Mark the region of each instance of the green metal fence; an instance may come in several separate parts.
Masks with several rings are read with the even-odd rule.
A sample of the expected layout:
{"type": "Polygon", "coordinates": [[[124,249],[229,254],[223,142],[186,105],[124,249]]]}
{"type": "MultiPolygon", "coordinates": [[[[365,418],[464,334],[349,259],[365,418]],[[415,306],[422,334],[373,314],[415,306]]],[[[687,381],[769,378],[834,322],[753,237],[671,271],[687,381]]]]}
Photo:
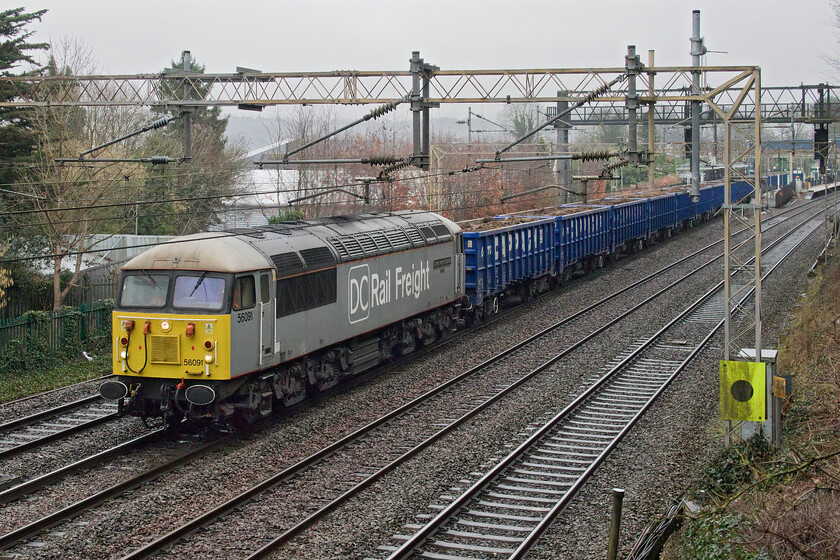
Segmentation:
{"type": "Polygon", "coordinates": [[[92,304],[84,303],[77,308],[66,308],[58,311],[44,312],[28,312],[21,316],[0,321],[0,355],[15,341],[24,341],[31,344],[45,340],[47,347],[57,352],[72,351],[96,332],[107,332],[110,328],[112,306],[105,302],[97,302],[92,304]]]}

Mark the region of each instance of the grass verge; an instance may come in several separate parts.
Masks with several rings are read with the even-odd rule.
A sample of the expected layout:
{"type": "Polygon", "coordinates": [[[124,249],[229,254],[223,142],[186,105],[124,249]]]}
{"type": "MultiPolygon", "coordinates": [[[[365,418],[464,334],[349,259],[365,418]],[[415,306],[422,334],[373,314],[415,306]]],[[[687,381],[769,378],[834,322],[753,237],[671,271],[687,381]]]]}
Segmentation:
{"type": "Polygon", "coordinates": [[[111,357],[108,352],[93,354],[94,358],[91,362],[83,358],[62,360],[35,370],[24,370],[10,369],[0,373],[0,403],[6,402],[30,395],[66,386],[82,381],[96,378],[111,373],[111,357]]]}
{"type": "Polygon", "coordinates": [[[751,441],[729,449],[708,466],[704,483],[706,492],[712,498],[700,515],[686,521],[665,547],[663,560],[824,560],[840,558],[840,264],[836,258],[819,272],[783,339],[779,357],[779,372],[793,374],[793,394],[784,407],[784,442],[781,450],[770,449],[761,441],[751,441]]]}

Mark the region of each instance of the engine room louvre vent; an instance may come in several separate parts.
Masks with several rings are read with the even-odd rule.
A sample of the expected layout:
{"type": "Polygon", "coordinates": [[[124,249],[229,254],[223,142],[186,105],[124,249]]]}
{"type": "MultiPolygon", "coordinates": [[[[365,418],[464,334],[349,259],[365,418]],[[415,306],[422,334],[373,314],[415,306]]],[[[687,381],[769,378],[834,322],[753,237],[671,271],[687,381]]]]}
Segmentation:
{"type": "Polygon", "coordinates": [[[326,247],[315,247],[317,248],[304,249],[300,251],[300,254],[308,268],[321,268],[335,265],[335,259],[332,252],[326,247]]]}
{"type": "Polygon", "coordinates": [[[281,253],[270,257],[277,271],[278,278],[280,278],[301,272],[304,267],[304,265],[297,253],[293,252],[281,253]]]}
{"type": "MultiPolygon", "coordinates": [[[[363,258],[409,249],[413,247],[423,246],[427,244],[426,240],[417,228],[411,227],[405,229],[385,230],[387,231],[377,230],[339,236],[328,239],[329,243],[335,248],[342,262],[346,262],[363,258]]],[[[435,237],[430,227],[425,226],[433,242],[435,237]]],[[[309,265],[309,260],[305,255],[304,257],[309,265]]]]}
{"type": "Polygon", "coordinates": [[[329,238],[328,242],[335,248],[343,262],[355,260],[365,256],[364,250],[358,240],[348,234],[344,236],[329,238]]]}
{"type": "Polygon", "coordinates": [[[426,244],[424,237],[419,230],[414,227],[410,227],[405,230],[413,246],[422,246],[426,244]]]}
{"type": "Polygon", "coordinates": [[[377,248],[375,242],[369,234],[365,233],[361,233],[357,235],[357,239],[361,244],[365,254],[370,255],[377,253],[377,248]]]}
{"type": "Polygon", "coordinates": [[[404,230],[400,229],[398,230],[391,230],[384,232],[385,237],[387,238],[394,250],[403,250],[411,247],[411,242],[407,234],[404,230]]]}
{"type": "Polygon", "coordinates": [[[374,242],[379,253],[386,253],[392,251],[392,246],[388,239],[383,231],[372,231],[368,233],[374,242]]]}
{"type": "Polygon", "coordinates": [[[447,239],[451,237],[451,233],[449,229],[443,224],[436,224],[431,226],[432,229],[435,233],[439,239],[447,239]]]}

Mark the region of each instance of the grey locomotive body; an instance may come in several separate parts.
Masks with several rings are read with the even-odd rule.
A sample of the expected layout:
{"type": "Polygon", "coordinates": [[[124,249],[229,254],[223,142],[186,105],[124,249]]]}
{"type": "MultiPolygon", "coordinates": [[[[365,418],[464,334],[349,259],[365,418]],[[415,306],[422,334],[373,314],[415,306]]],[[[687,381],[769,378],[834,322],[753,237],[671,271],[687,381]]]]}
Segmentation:
{"type": "Polygon", "coordinates": [[[203,234],[155,248],[128,262],[123,271],[120,296],[114,318],[116,341],[123,340],[129,353],[137,354],[124,324],[138,320],[144,323],[144,341],[151,349],[152,361],[138,371],[139,358],[120,354],[118,341],[113,366],[120,379],[103,386],[110,396],[130,395],[127,409],[142,416],[165,416],[172,420],[184,414],[222,419],[237,412],[250,421],[269,414],[275,406],[289,406],[303,400],[309,391],[326,389],[395,356],[405,354],[454,330],[464,293],[461,229],[451,221],[429,212],[407,211],[393,213],[324,218],[220,234],[203,234]],[[147,277],[162,278],[172,276],[175,293],[166,294],[160,308],[124,304],[133,286],[147,277]],[[206,305],[193,309],[173,306],[185,296],[176,290],[182,274],[189,276],[190,293],[218,284],[223,304],[209,311],[206,305]],[[183,324],[208,333],[206,365],[196,358],[180,360],[196,347],[190,340],[172,341],[179,327],[158,336],[161,325],[183,324]],[[155,364],[156,346],[165,342],[183,350],[169,362],[155,364]],[[219,314],[216,323],[205,314],[219,314]]]}

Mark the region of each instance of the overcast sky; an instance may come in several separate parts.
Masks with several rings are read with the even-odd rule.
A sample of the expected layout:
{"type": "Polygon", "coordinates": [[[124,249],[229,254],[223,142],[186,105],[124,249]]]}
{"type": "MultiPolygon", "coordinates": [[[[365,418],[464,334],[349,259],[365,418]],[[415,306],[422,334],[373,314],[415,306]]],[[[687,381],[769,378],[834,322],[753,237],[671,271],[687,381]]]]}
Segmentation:
{"type": "MultiPolygon", "coordinates": [[[[646,0],[635,2],[612,0],[553,1],[545,0],[363,0],[203,1],[44,0],[26,4],[26,10],[49,9],[42,22],[34,24],[35,40],[50,42],[62,38],[81,38],[91,49],[104,73],[157,73],[186,49],[211,72],[233,72],[238,65],[265,71],[407,70],[411,50],[419,50],[426,61],[446,69],[622,67],[627,45],[635,44],[645,63],[648,49],[656,50],[656,65],[690,65],[691,9],[701,9],[701,32],[710,50],[727,52],[707,54],[705,65],[761,65],[764,87],[839,81],[822,58],[840,53],[829,0],[724,0],[685,2],[678,0],[646,0]]],[[[465,112],[463,107],[451,107],[451,111],[465,112]]]]}
{"type": "Polygon", "coordinates": [[[201,1],[43,0],[26,4],[26,10],[49,9],[42,22],[33,24],[36,40],[49,41],[64,37],[81,38],[89,45],[106,73],[142,73],[159,71],[186,48],[212,72],[230,72],[238,65],[269,71],[368,70],[406,70],[411,50],[419,50],[426,61],[448,69],[620,66],[628,44],[635,44],[645,60],[648,49],[655,49],[658,65],[690,65],[691,9],[701,9],[701,31],[710,50],[727,51],[727,55],[709,53],[706,64],[761,65],[764,86],[822,82],[833,77],[820,57],[839,53],[829,0],[695,1],[663,0],[631,2],[614,0],[555,1],[529,0],[369,0],[201,1]]]}

